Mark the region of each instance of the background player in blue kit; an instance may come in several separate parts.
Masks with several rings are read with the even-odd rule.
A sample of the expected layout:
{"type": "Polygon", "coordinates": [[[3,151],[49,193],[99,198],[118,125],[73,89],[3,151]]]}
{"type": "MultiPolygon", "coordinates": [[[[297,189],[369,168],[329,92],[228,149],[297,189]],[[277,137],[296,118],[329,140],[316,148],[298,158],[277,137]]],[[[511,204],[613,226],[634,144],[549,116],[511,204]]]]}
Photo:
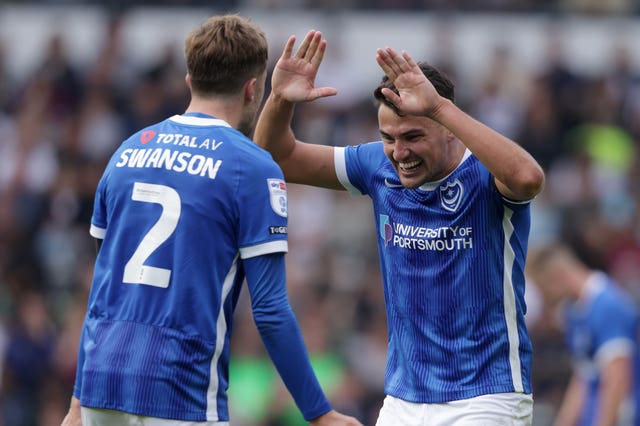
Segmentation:
{"type": "Polygon", "coordinates": [[[564,328],[567,343],[573,358],[574,372],[566,391],[555,422],[556,426],[567,425],[593,426],[598,425],[640,425],[640,359],[638,339],[640,335],[638,311],[630,296],[605,273],[589,268],[566,245],[554,244],[534,250],[527,262],[527,275],[531,277],[551,307],[564,303],[564,328]]]}
{"type": "Polygon", "coordinates": [[[358,421],[333,411],[313,373],[300,332],[286,295],[284,257],[287,250],[287,197],[282,172],[269,155],[249,139],[263,95],[267,60],[267,40],[258,26],[240,17],[233,15],[209,18],[188,36],[185,47],[188,74],[185,80],[193,96],[185,114],[177,115],[144,129],[127,139],[111,158],[97,188],[90,234],[101,241],[82,335],[73,401],[63,425],[195,425],[227,425],[229,420],[227,401],[229,346],[234,310],[245,275],[248,283],[254,318],[269,354],[305,418],[315,425],[360,425],[358,421]]]}
{"type": "Polygon", "coordinates": [[[524,321],[524,269],[529,229],[529,201],[542,189],[544,173],[534,159],[514,142],[465,114],[453,104],[453,84],[433,67],[417,65],[407,54],[400,55],[391,49],[378,50],[377,61],[387,75],[374,93],[379,102],[378,119],[382,141],[343,148],[306,144],[296,140],[290,125],[295,103],[337,94],[331,87],[316,88],[313,83],[327,45],[318,31],[309,32],[294,55],[295,36],[289,39],[273,73],[271,93],[257,123],[255,140],[269,151],[282,168],[288,181],[348,191],[371,196],[376,223],[388,322],[388,348],[384,404],[376,424],[383,426],[412,425],[499,424],[524,425],[532,423],[531,345],[524,321]]]}

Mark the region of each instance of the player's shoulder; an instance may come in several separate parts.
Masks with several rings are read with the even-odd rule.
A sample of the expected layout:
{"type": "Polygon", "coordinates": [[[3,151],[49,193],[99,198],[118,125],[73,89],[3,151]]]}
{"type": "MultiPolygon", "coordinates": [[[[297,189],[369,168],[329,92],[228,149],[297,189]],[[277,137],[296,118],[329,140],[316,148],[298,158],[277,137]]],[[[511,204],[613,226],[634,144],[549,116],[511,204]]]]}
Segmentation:
{"type": "Polygon", "coordinates": [[[384,152],[384,146],[382,141],[373,141],[369,142],[366,142],[355,145],[349,145],[344,148],[350,150],[355,150],[353,151],[373,156],[385,155],[384,152]]]}
{"type": "Polygon", "coordinates": [[[388,160],[384,151],[384,146],[382,141],[375,141],[373,142],[368,142],[356,145],[350,145],[343,148],[337,147],[340,150],[344,150],[345,158],[347,162],[356,161],[376,168],[383,164],[388,160]]]}
{"type": "Polygon", "coordinates": [[[631,320],[638,317],[638,309],[636,304],[629,293],[622,287],[608,276],[601,273],[602,281],[603,279],[601,290],[595,297],[592,306],[592,315],[597,322],[607,323],[607,318],[618,317],[625,317],[631,320]]]}
{"type": "Polygon", "coordinates": [[[267,167],[269,168],[274,167],[279,168],[279,167],[269,152],[259,146],[252,140],[235,129],[230,130],[235,131],[233,140],[232,140],[238,156],[242,157],[242,160],[247,161],[251,164],[257,167],[267,167]]]}
{"type": "Polygon", "coordinates": [[[142,146],[146,145],[157,137],[158,134],[162,132],[163,126],[165,126],[168,120],[166,119],[161,121],[148,125],[136,131],[126,138],[121,146],[128,146],[133,144],[142,146]]]}
{"type": "Polygon", "coordinates": [[[226,153],[232,158],[235,164],[234,168],[239,171],[241,175],[248,179],[263,176],[282,177],[282,171],[269,152],[259,146],[251,139],[239,131],[233,128],[220,129],[220,135],[226,143],[234,148],[226,153]]]}
{"type": "Polygon", "coordinates": [[[630,294],[619,284],[607,276],[605,286],[600,296],[600,300],[613,308],[619,308],[634,312],[636,309],[635,303],[632,299],[630,294]]]}
{"type": "Polygon", "coordinates": [[[472,170],[474,170],[475,174],[484,175],[488,175],[491,173],[488,169],[469,149],[465,149],[464,153],[456,170],[462,173],[472,170]]]}

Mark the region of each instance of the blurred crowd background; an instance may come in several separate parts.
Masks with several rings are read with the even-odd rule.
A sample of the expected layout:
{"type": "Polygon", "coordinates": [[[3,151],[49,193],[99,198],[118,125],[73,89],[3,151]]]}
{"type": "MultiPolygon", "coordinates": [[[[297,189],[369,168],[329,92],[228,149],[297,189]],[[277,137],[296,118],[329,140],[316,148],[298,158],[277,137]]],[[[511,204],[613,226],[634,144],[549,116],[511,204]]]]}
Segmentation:
{"type": "MultiPolygon", "coordinates": [[[[541,163],[547,174],[547,189],[533,202],[531,246],[558,239],[570,243],[590,266],[609,272],[640,301],[640,150],[640,70],[631,37],[620,37],[595,68],[575,66],[575,55],[584,54],[566,46],[562,26],[579,18],[593,22],[624,17],[626,29],[640,26],[634,17],[640,3],[634,0],[455,0],[230,0],[216,1],[168,0],[125,2],[114,0],[99,2],[104,24],[94,27],[91,60],[77,61],[67,39],[53,30],[29,64],[16,71],[13,53],[28,48],[0,29],[0,426],[58,426],[66,411],[73,386],[77,348],[96,252],[88,231],[96,185],[111,153],[128,134],[170,115],[183,112],[188,102],[181,49],[184,31],[160,47],[160,53],[142,64],[127,56],[131,43],[123,33],[135,5],[208,6],[201,18],[219,11],[259,10],[262,16],[288,10],[340,13],[345,8],[356,15],[362,9],[382,23],[387,19],[438,19],[443,10],[448,18],[488,11],[505,13],[492,18],[507,21],[531,17],[554,25],[542,52],[534,58],[535,67],[518,62],[518,53],[499,40],[480,53],[484,67],[470,70],[455,48],[455,34],[444,31],[426,42],[440,47],[438,56],[427,59],[450,75],[458,87],[457,103],[472,115],[518,141],[541,163]]],[[[342,193],[289,185],[290,249],[287,259],[289,294],[320,380],[336,408],[356,416],[365,424],[373,424],[382,401],[386,344],[386,326],[376,244],[376,231],[369,201],[342,193]]],[[[245,290],[237,313],[233,339],[230,395],[234,426],[304,425],[270,363],[252,321],[245,290]]],[[[379,139],[372,90],[378,82],[362,83],[340,56],[329,59],[322,84],[342,86],[346,92],[333,99],[298,106],[294,124],[298,138],[316,143],[347,145],[379,139]]],[[[530,284],[527,290],[529,323],[535,351],[534,367],[535,425],[549,424],[570,373],[570,365],[555,317],[530,284]]],[[[27,4],[29,10],[74,5],[73,1],[49,0],[27,4]]],[[[330,36],[330,49],[340,50],[342,32],[330,36]]],[[[6,5],[0,0],[0,23],[6,5]]],[[[376,30],[384,40],[385,26],[376,30]]],[[[505,42],[517,33],[502,35],[505,42]]],[[[280,52],[272,50],[273,61],[280,52]]]]}
{"type": "Polygon", "coordinates": [[[67,0],[29,0],[25,1],[7,0],[0,0],[0,4],[9,3],[56,5],[80,5],[95,4],[105,7],[122,9],[143,5],[162,6],[201,6],[214,7],[219,10],[236,10],[249,7],[255,7],[272,9],[287,8],[302,8],[308,10],[398,10],[402,11],[411,10],[442,10],[460,12],[474,11],[527,12],[610,13],[627,13],[640,11],[640,6],[636,0],[212,0],[67,0]]]}

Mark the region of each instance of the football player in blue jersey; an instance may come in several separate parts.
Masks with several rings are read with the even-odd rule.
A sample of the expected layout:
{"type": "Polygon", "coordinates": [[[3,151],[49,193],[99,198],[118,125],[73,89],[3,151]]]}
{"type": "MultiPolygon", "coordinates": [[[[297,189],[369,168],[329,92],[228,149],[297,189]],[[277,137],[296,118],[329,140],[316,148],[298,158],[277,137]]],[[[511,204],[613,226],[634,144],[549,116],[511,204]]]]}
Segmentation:
{"type": "Polygon", "coordinates": [[[187,85],[192,95],[187,111],[141,130],[122,143],[110,160],[97,188],[90,232],[100,242],[79,351],[78,365],[71,407],[62,424],[91,426],[132,424],[152,426],[229,425],[229,413],[227,397],[229,351],[233,314],[242,284],[246,276],[255,323],[274,364],[305,418],[314,425],[361,425],[357,420],[334,411],[323,393],[311,367],[299,328],[286,296],[284,255],[287,250],[287,209],[286,186],[281,171],[270,155],[248,139],[264,92],[267,58],[267,40],[258,25],[236,15],[210,17],[186,38],[187,85]]]}
{"type": "Polygon", "coordinates": [[[272,91],[259,118],[254,140],[273,154],[288,181],[335,189],[345,189],[356,195],[365,194],[371,198],[378,232],[378,244],[388,324],[388,349],[384,403],[377,421],[378,426],[418,425],[528,425],[532,422],[531,357],[532,348],[524,320],[524,268],[530,223],[529,203],[543,187],[544,173],[536,161],[519,145],[467,115],[453,103],[453,84],[434,67],[416,64],[411,57],[388,48],[378,50],[377,60],[386,75],[374,93],[378,103],[378,118],[381,141],[344,147],[307,144],[296,140],[290,124],[295,104],[337,94],[334,88],[313,86],[327,44],[319,32],[311,30],[294,53],[295,36],[290,37],[272,75],[272,91]]]}
{"type": "Polygon", "coordinates": [[[637,306],[623,288],[601,271],[591,269],[576,256],[568,247],[561,244],[553,244],[536,249],[527,260],[527,274],[538,287],[551,308],[559,306],[564,308],[564,329],[569,350],[573,358],[574,370],[554,424],[558,426],[571,425],[589,426],[604,425],[640,425],[640,370],[639,319],[637,306]]]}

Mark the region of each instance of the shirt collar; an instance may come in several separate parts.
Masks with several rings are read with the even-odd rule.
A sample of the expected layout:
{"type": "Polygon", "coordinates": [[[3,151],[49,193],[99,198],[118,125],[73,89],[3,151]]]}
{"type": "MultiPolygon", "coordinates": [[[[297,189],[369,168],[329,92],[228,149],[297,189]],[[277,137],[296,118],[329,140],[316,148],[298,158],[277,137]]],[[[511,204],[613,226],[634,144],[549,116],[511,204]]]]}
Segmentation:
{"type": "Polygon", "coordinates": [[[465,149],[463,156],[458,164],[449,174],[442,178],[436,181],[427,182],[421,185],[418,189],[426,192],[435,190],[440,184],[451,176],[464,162],[467,158],[471,156],[471,152],[469,149],[465,149]]]}

